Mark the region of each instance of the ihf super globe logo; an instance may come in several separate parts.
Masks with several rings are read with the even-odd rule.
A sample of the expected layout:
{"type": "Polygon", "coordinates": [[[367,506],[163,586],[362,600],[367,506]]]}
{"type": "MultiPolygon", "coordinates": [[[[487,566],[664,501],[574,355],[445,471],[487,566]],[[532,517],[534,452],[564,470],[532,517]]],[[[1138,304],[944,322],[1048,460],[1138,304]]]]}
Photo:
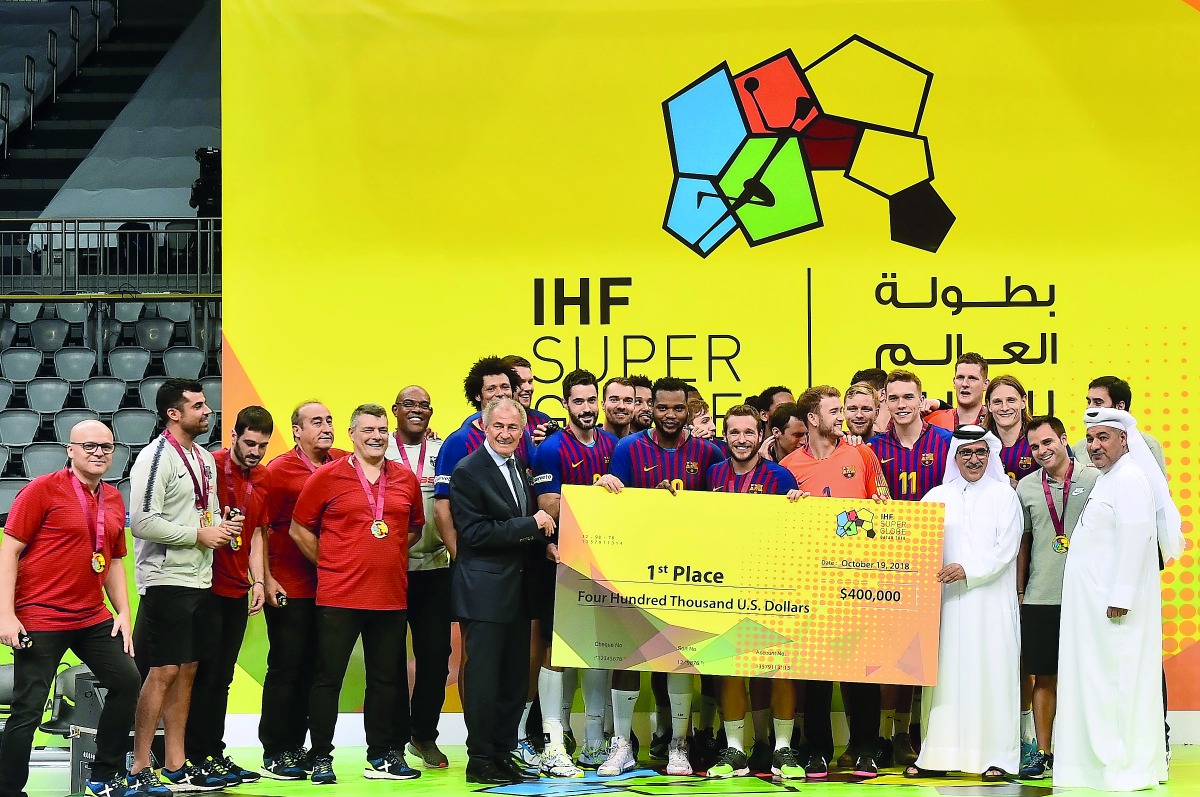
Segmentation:
{"type": "Polygon", "coordinates": [[[803,68],[790,49],[735,75],[723,62],[663,103],[674,177],[663,228],[703,258],[739,229],[751,247],[821,227],[823,222],[813,179],[815,171],[840,171],[849,179],[888,200],[892,241],[933,252],[938,249],[956,218],[931,184],[934,176],[928,141],[919,131],[933,73],[855,35],[803,68]]]}

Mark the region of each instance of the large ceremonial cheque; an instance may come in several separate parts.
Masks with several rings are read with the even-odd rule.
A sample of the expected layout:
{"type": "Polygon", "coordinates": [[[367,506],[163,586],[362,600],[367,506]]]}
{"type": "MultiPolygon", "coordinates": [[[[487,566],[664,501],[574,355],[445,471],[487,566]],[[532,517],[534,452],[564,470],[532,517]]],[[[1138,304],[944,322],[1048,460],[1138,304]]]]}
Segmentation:
{"type": "Polygon", "coordinates": [[[941,587],[934,577],[942,563],[943,504],[907,502],[880,504],[855,499],[807,498],[794,503],[781,496],[728,494],[627,489],[616,495],[591,487],[564,486],[559,531],[560,563],[557,580],[552,663],[559,666],[898,684],[934,685],[936,679],[941,587]]]}

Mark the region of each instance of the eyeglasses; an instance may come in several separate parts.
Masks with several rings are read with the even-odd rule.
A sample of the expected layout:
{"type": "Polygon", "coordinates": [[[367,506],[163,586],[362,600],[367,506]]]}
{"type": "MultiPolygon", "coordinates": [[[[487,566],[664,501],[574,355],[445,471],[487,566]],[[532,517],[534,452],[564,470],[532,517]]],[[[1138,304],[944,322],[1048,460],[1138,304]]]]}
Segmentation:
{"type": "Polygon", "coordinates": [[[93,454],[98,450],[107,455],[111,455],[115,450],[115,443],[79,442],[73,441],[69,444],[81,447],[86,454],[93,454]]]}
{"type": "Polygon", "coordinates": [[[989,451],[987,450],[980,451],[972,450],[960,450],[955,454],[960,458],[964,460],[969,460],[973,459],[986,460],[989,456],[989,451]]]}
{"type": "Polygon", "coordinates": [[[420,409],[422,411],[432,411],[432,404],[426,401],[420,402],[409,400],[404,400],[397,403],[399,406],[406,410],[420,409]]]}

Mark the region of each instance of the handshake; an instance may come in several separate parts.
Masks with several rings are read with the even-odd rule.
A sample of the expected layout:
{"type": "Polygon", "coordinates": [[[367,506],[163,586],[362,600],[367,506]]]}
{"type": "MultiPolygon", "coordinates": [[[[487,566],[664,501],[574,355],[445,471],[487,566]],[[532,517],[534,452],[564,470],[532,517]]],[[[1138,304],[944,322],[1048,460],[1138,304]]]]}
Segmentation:
{"type": "Polygon", "coordinates": [[[198,544],[210,549],[215,549],[229,544],[235,540],[240,539],[243,523],[243,514],[238,507],[227,507],[224,512],[218,524],[213,526],[203,526],[198,530],[197,537],[198,544]]]}

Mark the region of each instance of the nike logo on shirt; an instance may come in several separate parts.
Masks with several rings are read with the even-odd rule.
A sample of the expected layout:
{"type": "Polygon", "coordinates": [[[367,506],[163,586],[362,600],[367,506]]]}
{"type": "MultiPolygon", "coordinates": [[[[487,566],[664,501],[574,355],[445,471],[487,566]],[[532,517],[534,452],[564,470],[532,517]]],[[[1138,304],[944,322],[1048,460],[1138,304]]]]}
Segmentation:
{"type": "Polygon", "coordinates": [[[648,472],[656,468],[657,464],[654,465],[646,467],[643,468],[643,472],[648,472]]]}

